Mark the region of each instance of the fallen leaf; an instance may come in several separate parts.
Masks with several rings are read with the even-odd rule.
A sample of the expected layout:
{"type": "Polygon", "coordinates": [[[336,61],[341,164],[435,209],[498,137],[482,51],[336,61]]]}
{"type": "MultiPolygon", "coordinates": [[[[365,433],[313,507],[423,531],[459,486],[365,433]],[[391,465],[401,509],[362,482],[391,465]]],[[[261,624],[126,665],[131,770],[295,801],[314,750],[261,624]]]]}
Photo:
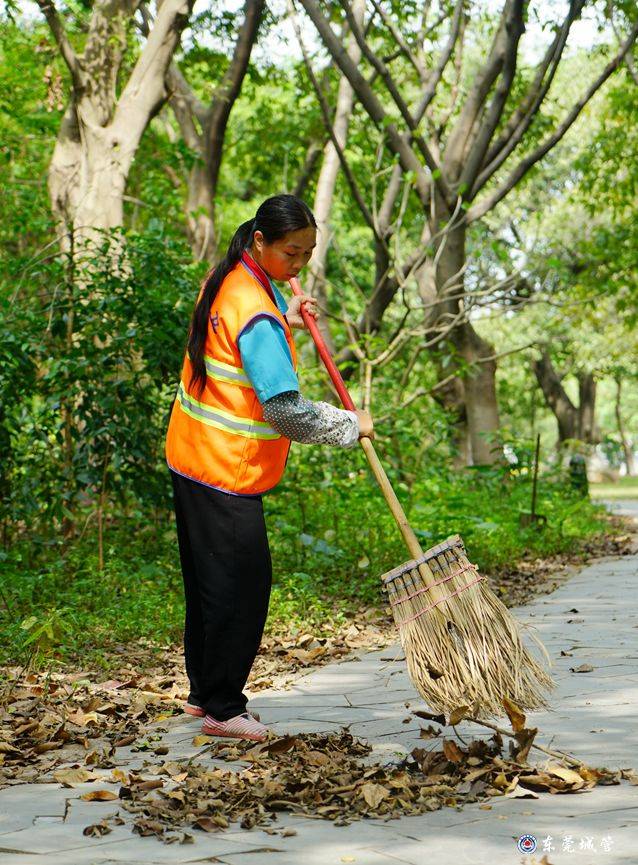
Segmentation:
{"type": "Polygon", "coordinates": [[[284,736],[284,737],[264,745],[262,750],[266,750],[270,755],[275,755],[282,754],[294,748],[297,740],[297,736],[284,736]]]}
{"type": "Polygon", "coordinates": [[[163,787],[164,782],[160,779],[148,779],[144,780],[136,781],[133,785],[137,790],[141,790],[146,791],[156,789],[163,787]]]}
{"type": "Polygon", "coordinates": [[[389,791],[384,787],[375,783],[367,783],[361,786],[360,792],[366,802],[371,808],[376,809],[380,803],[390,795],[389,791]]]}
{"type": "Polygon", "coordinates": [[[228,827],[228,820],[222,815],[215,815],[211,817],[207,816],[200,817],[194,822],[193,826],[207,832],[215,832],[228,827]]]}
{"type": "Polygon", "coordinates": [[[172,777],[175,782],[180,783],[185,780],[188,776],[188,772],[182,772],[174,775],[172,777]]]}
{"type": "Polygon", "coordinates": [[[426,728],[421,728],[420,731],[419,738],[424,739],[429,739],[438,737],[440,734],[440,729],[437,729],[431,725],[426,728]]]}
{"type": "Polygon", "coordinates": [[[430,720],[445,726],[446,722],[445,716],[441,714],[435,714],[428,712],[424,710],[414,710],[413,713],[414,715],[423,719],[430,720]]]}
{"type": "Polygon", "coordinates": [[[118,799],[118,795],[112,791],[108,790],[94,790],[81,795],[80,798],[86,801],[109,801],[118,799]]]}
{"type": "Polygon", "coordinates": [[[623,779],[627,780],[633,785],[638,785],[638,774],[635,770],[631,769],[622,769],[621,772],[623,779]]]}
{"type": "Polygon", "coordinates": [[[66,787],[74,787],[87,782],[95,780],[96,776],[94,772],[83,768],[67,768],[58,770],[53,773],[53,778],[59,783],[66,787]]]}
{"type": "Polygon", "coordinates": [[[538,732],[538,728],[525,728],[515,734],[515,738],[517,745],[516,747],[512,745],[512,757],[518,762],[522,763],[526,762],[531,748],[535,738],[538,732]]]}
{"type": "Polygon", "coordinates": [[[514,787],[506,792],[505,795],[508,798],[524,798],[537,799],[539,798],[539,794],[529,789],[523,787],[516,783],[514,787]]]}
{"type": "Polygon", "coordinates": [[[571,769],[557,764],[553,764],[545,767],[545,772],[560,778],[572,786],[572,789],[578,789],[584,785],[585,781],[579,773],[571,769]]]}
{"type": "Polygon", "coordinates": [[[459,748],[453,740],[443,740],[443,752],[448,760],[454,763],[459,763],[463,759],[464,753],[459,748]]]}
{"type": "Polygon", "coordinates": [[[100,837],[110,833],[112,830],[110,826],[105,822],[100,823],[87,826],[83,830],[83,835],[93,837],[100,837]]]}
{"type": "Polygon", "coordinates": [[[51,741],[49,742],[44,742],[34,746],[33,750],[38,754],[42,754],[52,750],[55,750],[62,747],[63,742],[59,741],[51,741]]]}
{"type": "Polygon", "coordinates": [[[453,710],[450,716],[449,720],[449,724],[453,726],[458,724],[467,717],[471,709],[471,707],[467,705],[462,705],[453,710]]]}
{"type": "Polygon", "coordinates": [[[517,733],[521,731],[525,728],[526,718],[524,712],[511,700],[507,697],[503,697],[502,704],[511,722],[513,731],[517,733]]]}
{"type": "Polygon", "coordinates": [[[127,773],[117,767],[112,770],[112,779],[113,783],[129,784],[129,777],[127,773]]]}

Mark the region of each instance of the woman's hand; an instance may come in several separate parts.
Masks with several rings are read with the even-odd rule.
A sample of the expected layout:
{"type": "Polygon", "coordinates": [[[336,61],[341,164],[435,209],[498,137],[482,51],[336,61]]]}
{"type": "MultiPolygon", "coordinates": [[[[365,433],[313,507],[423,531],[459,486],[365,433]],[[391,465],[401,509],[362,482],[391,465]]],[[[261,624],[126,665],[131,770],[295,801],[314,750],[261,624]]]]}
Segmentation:
{"type": "Polygon", "coordinates": [[[373,423],[371,415],[364,410],[356,409],[356,413],[359,421],[359,438],[366,437],[371,439],[374,438],[373,423]]]}
{"type": "Polygon", "coordinates": [[[307,328],[301,314],[301,307],[307,312],[316,320],[319,316],[316,299],[308,295],[303,294],[293,296],[290,301],[286,314],[287,319],[290,327],[300,329],[307,328]]]}

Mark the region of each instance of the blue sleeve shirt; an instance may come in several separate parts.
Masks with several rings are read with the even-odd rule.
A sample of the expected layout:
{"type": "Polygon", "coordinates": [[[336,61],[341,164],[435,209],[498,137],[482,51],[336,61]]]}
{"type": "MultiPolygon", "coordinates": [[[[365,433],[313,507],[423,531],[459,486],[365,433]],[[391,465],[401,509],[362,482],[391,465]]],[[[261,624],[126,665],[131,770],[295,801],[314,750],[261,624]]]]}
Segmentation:
{"type": "MultiPolygon", "coordinates": [[[[290,351],[283,328],[278,320],[265,314],[255,318],[239,333],[238,342],[243,367],[261,404],[272,397],[287,391],[299,391],[299,383],[293,367],[290,351]]],[[[287,309],[287,302],[271,280],[271,286],[278,307],[283,314],[287,309]]]]}

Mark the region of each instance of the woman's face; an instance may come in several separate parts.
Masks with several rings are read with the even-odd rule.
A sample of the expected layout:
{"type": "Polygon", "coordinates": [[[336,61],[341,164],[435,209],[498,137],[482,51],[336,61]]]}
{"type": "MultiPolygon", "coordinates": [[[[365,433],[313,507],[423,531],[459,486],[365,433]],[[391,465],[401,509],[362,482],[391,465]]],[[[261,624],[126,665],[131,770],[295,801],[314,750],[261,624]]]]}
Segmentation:
{"type": "Polygon", "coordinates": [[[278,281],[287,281],[298,274],[308,262],[316,243],[316,228],[308,226],[288,233],[271,244],[266,243],[262,232],[257,230],[254,234],[251,252],[253,257],[272,279],[278,281]]]}

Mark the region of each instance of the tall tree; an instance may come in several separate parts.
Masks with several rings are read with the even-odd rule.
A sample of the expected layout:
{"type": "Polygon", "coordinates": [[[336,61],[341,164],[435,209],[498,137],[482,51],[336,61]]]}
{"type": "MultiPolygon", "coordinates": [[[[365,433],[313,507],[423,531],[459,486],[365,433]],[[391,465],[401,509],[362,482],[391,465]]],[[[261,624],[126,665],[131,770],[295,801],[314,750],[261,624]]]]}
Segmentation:
{"type": "MultiPolygon", "coordinates": [[[[330,127],[330,137],[323,148],[323,157],[318,177],[313,209],[318,228],[317,243],[310,265],[310,274],[305,288],[318,299],[320,306],[326,307],[326,294],[325,271],[331,236],[330,216],[337,177],[340,165],[338,148],[343,149],[346,143],[349,123],[354,101],[354,92],[350,83],[345,76],[341,75],[339,82],[334,116],[325,118],[330,127]]],[[[354,0],[352,8],[354,19],[358,27],[362,27],[365,13],[365,0],[354,0]]],[[[352,34],[347,49],[349,58],[356,66],[359,62],[362,52],[352,34]]],[[[334,348],[326,317],[321,317],[320,326],[331,350],[334,348]]]]}
{"type": "Polygon", "coordinates": [[[243,80],[246,74],[265,6],[265,0],[246,0],[243,9],[243,20],[238,32],[230,62],[226,71],[208,104],[204,104],[197,96],[175,62],[168,71],[168,81],[172,94],[170,102],[180,127],[184,142],[198,156],[188,175],[188,191],[186,203],[187,225],[194,254],[197,260],[213,261],[217,249],[214,208],[227,124],[234,104],[240,93],[243,80]]]}
{"type": "MultiPolygon", "coordinates": [[[[332,58],[348,79],[361,105],[384,135],[387,148],[411,177],[426,222],[421,244],[430,250],[411,261],[407,272],[415,274],[430,330],[446,332],[447,351],[458,374],[438,395],[467,430],[467,457],[474,463],[490,463],[496,456],[491,438],[498,428],[494,351],[488,341],[479,335],[465,313],[466,240],[468,228],[503,200],[525,176],[566,134],[591,98],[618,67],[638,36],[638,15],[621,46],[550,131],[540,137],[535,123],[556,76],[573,22],[581,16],[586,0],[570,0],[565,18],[554,25],[554,36],[532,72],[518,75],[520,44],[530,3],[521,0],[505,0],[487,53],[480,59],[464,50],[464,36],[472,22],[474,9],[468,9],[465,2],[429,4],[417,15],[405,10],[401,21],[378,0],[372,0],[373,12],[364,29],[357,25],[350,2],[339,0],[344,15],[372,72],[372,80],[349,58],[342,39],[332,27],[330,10],[318,0],[300,0],[332,58]],[[445,74],[450,64],[462,69],[461,82],[450,96],[445,74]],[[432,48],[441,20],[449,22],[446,37],[432,48]],[[391,58],[402,57],[401,81],[393,71],[391,58]],[[410,106],[408,94],[417,94],[410,106]]],[[[376,309],[365,311],[367,330],[376,331],[400,281],[369,301],[376,309]]],[[[435,345],[433,356],[437,363],[443,360],[440,343],[435,345]]]]}
{"type": "Polygon", "coordinates": [[[533,362],[534,373],[548,405],[556,417],[559,435],[558,440],[559,445],[568,440],[579,440],[589,444],[599,441],[599,435],[595,422],[596,379],[591,372],[581,372],[577,373],[579,398],[577,405],[570,399],[562,383],[562,377],[555,368],[548,351],[543,350],[539,359],[533,362]]]}
{"type": "Polygon", "coordinates": [[[169,96],[165,83],[166,73],[189,18],[194,0],[164,0],[158,4],[155,19],[142,45],[132,38],[137,13],[148,12],[141,0],[97,0],[91,5],[81,52],[74,48],[72,35],[67,30],[53,0],[37,0],[71,78],[71,96],[61,124],[49,169],[49,186],[52,208],[63,250],[68,250],[77,237],[93,238],[99,230],[120,227],[123,220],[123,198],[130,169],[143,132],[169,96]]]}

